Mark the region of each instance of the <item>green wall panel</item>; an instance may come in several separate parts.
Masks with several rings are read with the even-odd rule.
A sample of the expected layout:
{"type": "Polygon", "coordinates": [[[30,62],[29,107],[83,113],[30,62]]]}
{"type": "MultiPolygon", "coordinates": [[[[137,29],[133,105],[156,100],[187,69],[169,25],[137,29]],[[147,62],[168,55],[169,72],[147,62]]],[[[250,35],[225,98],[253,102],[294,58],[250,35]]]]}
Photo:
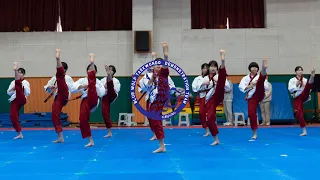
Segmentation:
{"type": "MultiPolygon", "coordinates": [[[[9,113],[10,111],[10,104],[8,100],[11,97],[7,95],[7,90],[12,80],[13,82],[14,78],[1,78],[0,81],[1,86],[0,91],[0,105],[1,103],[0,113],[9,113]]],[[[22,107],[19,112],[22,113],[24,112],[24,108],[22,107]]]]}

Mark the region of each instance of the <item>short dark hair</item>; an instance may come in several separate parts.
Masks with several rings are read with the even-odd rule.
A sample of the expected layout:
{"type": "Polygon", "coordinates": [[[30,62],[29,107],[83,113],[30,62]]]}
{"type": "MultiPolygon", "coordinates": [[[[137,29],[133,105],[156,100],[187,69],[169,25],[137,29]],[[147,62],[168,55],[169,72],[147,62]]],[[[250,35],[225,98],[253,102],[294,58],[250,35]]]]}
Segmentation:
{"type": "Polygon", "coordinates": [[[213,66],[218,68],[218,63],[214,60],[213,60],[209,62],[209,67],[213,66]]]}
{"type": "Polygon", "coordinates": [[[64,67],[64,70],[67,71],[68,69],[68,67],[67,63],[63,62],[61,62],[63,67],[64,67]]]}
{"type": "MultiPolygon", "coordinates": [[[[94,68],[97,73],[97,67],[94,63],[94,68]]],[[[87,67],[87,71],[88,71],[91,65],[90,63],[87,67]]]]}
{"type": "Polygon", "coordinates": [[[206,66],[208,69],[209,65],[208,63],[203,63],[201,66],[201,70],[205,68],[206,66]]]}
{"type": "Polygon", "coordinates": [[[161,58],[157,58],[154,60],[164,60],[161,58]]]}
{"type": "Polygon", "coordinates": [[[23,74],[24,76],[26,72],[24,68],[19,68],[18,71],[19,72],[23,74]]]}
{"type": "Polygon", "coordinates": [[[251,62],[248,67],[248,69],[250,72],[252,67],[256,67],[258,70],[259,72],[259,65],[255,62],[251,62]]]}
{"type": "Polygon", "coordinates": [[[114,65],[109,65],[109,67],[114,73],[115,74],[116,73],[116,69],[114,65]]]}
{"type": "Polygon", "coordinates": [[[297,66],[295,69],[295,72],[301,69],[303,72],[303,68],[301,66],[297,66]]]}

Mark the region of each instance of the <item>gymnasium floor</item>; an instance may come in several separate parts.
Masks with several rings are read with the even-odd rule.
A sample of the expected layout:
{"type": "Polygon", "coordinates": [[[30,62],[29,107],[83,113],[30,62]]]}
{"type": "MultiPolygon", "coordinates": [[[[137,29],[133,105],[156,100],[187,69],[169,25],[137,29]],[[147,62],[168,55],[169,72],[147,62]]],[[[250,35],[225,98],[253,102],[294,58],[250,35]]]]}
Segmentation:
{"type": "Polygon", "coordinates": [[[199,128],[165,128],[167,153],[159,154],[151,154],[153,150],[157,148],[157,141],[150,142],[151,133],[148,128],[137,128],[113,129],[114,137],[107,139],[103,138],[107,130],[102,129],[93,129],[93,135],[95,142],[95,148],[85,148],[82,146],[88,142],[81,139],[80,130],[64,130],[65,144],[54,144],[50,142],[55,139],[55,132],[47,129],[24,130],[24,140],[11,140],[17,134],[11,130],[0,130],[0,179],[19,179],[64,180],[101,179],[170,180],[191,180],[214,179],[237,180],[242,179],[249,180],[302,179],[300,180],[319,179],[320,147],[320,127],[308,127],[308,137],[302,137],[296,136],[302,131],[297,127],[282,127],[259,128],[259,139],[255,141],[249,141],[252,131],[248,128],[220,128],[220,135],[221,145],[214,147],[208,145],[213,141],[211,137],[202,137],[204,131],[199,128]]]}

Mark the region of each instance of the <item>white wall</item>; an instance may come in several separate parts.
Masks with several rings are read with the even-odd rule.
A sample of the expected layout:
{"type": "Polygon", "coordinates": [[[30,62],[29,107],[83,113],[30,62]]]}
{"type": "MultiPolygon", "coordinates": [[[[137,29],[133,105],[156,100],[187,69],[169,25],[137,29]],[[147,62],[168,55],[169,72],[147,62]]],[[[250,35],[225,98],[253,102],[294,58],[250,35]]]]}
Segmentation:
{"type": "Polygon", "coordinates": [[[117,75],[122,76],[132,74],[132,36],[131,31],[110,31],[108,32],[98,31],[96,32],[65,32],[61,33],[53,32],[46,32],[0,33],[0,52],[1,56],[0,65],[1,69],[0,73],[0,77],[11,77],[14,75],[12,70],[14,61],[18,61],[26,69],[28,77],[37,77],[41,76],[46,77],[52,77],[55,73],[55,48],[61,48],[61,60],[67,62],[69,66],[68,74],[72,76],[86,76],[86,68],[89,63],[89,53],[92,52],[96,55],[96,64],[98,67],[98,75],[105,75],[104,64],[113,65],[117,66],[117,75]]]}
{"type": "Polygon", "coordinates": [[[219,60],[219,49],[224,48],[227,52],[227,68],[228,74],[244,74],[248,72],[247,68],[249,63],[253,61],[261,62],[261,57],[265,56],[269,57],[269,74],[290,74],[294,73],[294,67],[301,64],[307,72],[312,67],[316,67],[320,73],[320,54],[320,0],[266,0],[266,15],[267,29],[247,29],[215,30],[191,30],[190,5],[190,0],[154,0],[154,42],[154,48],[160,52],[160,41],[168,41],[170,50],[169,59],[177,63],[189,74],[199,74],[201,63],[214,59],[219,60]]]}
{"type": "MultiPolygon", "coordinates": [[[[253,61],[261,62],[261,56],[267,56],[269,60],[269,74],[292,74],[295,65],[302,65],[308,71],[312,66],[320,70],[320,45],[320,0],[266,0],[266,15],[267,29],[196,30],[190,30],[191,25],[190,10],[190,0],[153,0],[153,50],[161,53],[161,42],[166,41],[169,45],[169,59],[177,64],[185,70],[187,74],[194,75],[200,73],[200,64],[213,59],[219,59],[219,50],[223,48],[227,50],[227,70],[230,75],[246,74],[248,64],[253,61]]],[[[62,49],[61,58],[69,63],[70,68],[69,74],[73,76],[82,76],[86,75],[85,68],[88,62],[88,53],[95,52],[100,75],[104,75],[103,68],[104,63],[113,64],[117,67],[117,76],[130,76],[135,68],[143,64],[150,55],[142,56],[133,55],[132,32],[128,31],[113,32],[71,32],[55,33],[51,32],[35,33],[0,33],[0,50],[1,58],[0,65],[1,69],[0,73],[1,77],[13,76],[12,63],[16,60],[21,61],[29,76],[52,76],[55,71],[54,49],[58,47],[62,49]]],[[[141,8],[137,7],[142,0],[135,0],[133,13],[139,13],[132,22],[146,22],[146,17],[141,16],[140,10],[150,8],[140,4],[141,8]]]]}

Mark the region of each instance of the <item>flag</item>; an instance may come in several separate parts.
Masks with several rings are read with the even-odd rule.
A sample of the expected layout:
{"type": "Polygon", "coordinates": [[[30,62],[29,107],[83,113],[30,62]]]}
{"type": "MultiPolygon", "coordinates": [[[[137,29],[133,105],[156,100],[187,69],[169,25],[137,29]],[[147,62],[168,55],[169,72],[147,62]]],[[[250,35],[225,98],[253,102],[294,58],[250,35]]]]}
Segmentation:
{"type": "Polygon", "coordinates": [[[62,32],[61,19],[59,14],[59,18],[56,29],[57,32],[62,32]]]}
{"type": "Polygon", "coordinates": [[[227,17],[227,21],[226,26],[228,30],[229,28],[229,19],[227,17]]]}

